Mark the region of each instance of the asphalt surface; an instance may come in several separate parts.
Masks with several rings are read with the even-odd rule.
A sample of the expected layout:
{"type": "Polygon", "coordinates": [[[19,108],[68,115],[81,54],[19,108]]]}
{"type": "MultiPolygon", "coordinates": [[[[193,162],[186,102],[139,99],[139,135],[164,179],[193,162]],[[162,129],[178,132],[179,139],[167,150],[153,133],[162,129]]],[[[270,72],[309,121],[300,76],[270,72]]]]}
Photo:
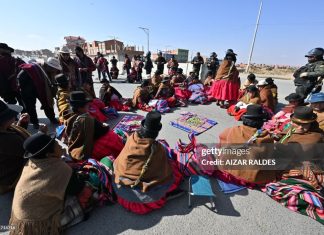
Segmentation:
{"type": "MultiPolygon", "coordinates": [[[[213,189],[217,197],[215,199],[216,210],[212,211],[204,206],[209,204],[209,198],[193,198],[193,207],[188,209],[188,196],[184,195],[179,198],[169,201],[165,207],[147,215],[141,216],[130,213],[117,204],[112,206],[99,207],[92,211],[88,220],[69,229],[65,234],[201,234],[296,234],[324,234],[324,226],[308,217],[293,212],[280,205],[265,194],[259,191],[246,189],[234,194],[223,194],[219,189],[216,181],[212,180],[213,189]]],[[[217,121],[217,125],[197,137],[199,143],[217,143],[219,133],[225,128],[240,124],[231,117],[227,115],[226,111],[212,103],[208,105],[194,105],[184,108],[179,108],[170,113],[163,115],[162,119],[163,127],[158,138],[167,140],[170,145],[174,146],[179,138],[188,143],[187,133],[169,125],[169,122],[176,119],[182,111],[192,111],[203,115],[217,121]]],[[[7,225],[10,215],[12,193],[0,197],[0,225],[7,225]]],[[[292,81],[284,80],[276,80],[279,94],[279,102],[285,103],[284,97],[295,90],[292,81]]],[[[139,84],[126,84],[119,80],[113,82],[113,86],[119,90],[124,97],[131,97],[135,88],[139,84]]],[[[43,111],[39,111],[39,118],[47,123],[43,111]]],[[[96,83],[95,88],[97,93],[101,84],[96,83]]],[[[187,184],[183,184],[182,188],[187,188],[187,184]]],[[[142,111],[135,112],[145,115],[142,111]]]]}

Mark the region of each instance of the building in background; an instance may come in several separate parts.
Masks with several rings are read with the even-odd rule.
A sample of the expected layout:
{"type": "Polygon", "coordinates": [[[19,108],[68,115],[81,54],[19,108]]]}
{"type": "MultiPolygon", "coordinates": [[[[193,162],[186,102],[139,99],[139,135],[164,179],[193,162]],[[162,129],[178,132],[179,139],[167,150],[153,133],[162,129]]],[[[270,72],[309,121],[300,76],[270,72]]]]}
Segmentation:
{"type": "Polygon", "coordinates": [[[87,41],[83,38],[79,36],[65,36],[64,39],[66,41],[65,46],[66,46],[72,51],[70,52],[74,52],[75,47],[78,46],[83,47],[86,42],[87,41]]]}
{"type": "MultiPolygon", "coordinates": [[[[173,56],[175,56],[175,59],[180,63],[184,63],[188,62],[189,50],[183,49],[174,49],[176,50],[172,50],[162,51],[163,58],[164,56],[166,60],[168,60],[173,56]]],[[[153,53],[152,58],[154,60],[156,59],[158,55],[157,53],[153,53]]]]}

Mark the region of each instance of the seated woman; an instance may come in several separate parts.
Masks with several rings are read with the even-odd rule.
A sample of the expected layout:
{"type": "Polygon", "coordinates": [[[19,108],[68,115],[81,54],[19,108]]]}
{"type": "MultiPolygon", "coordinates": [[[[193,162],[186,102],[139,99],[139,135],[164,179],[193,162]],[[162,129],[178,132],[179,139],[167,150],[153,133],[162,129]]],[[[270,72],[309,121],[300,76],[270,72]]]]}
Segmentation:
{"type": "Polygon", "coordinates": [[[278,88],[276,84],[274,84],[274,80],[270,77],[266,78],[265,80],[268,84],[268,86],[270,89],[272,93],[274,100],[274,105],[275,107],[278,103],[278,88]]]}
{"type": "Polygon", "coordinates": [[[162,208],[166,203],[166,196],[182,192],[177,189],[183,177],[176,166],[175,162],[168,157],[166,150],[163,145],[156,140],[157,137],[162,127],[161,120],[161,114],[157,112],[150,112],[142,122],[141,129],[128,137],[125,147],[114,162],[114,177],[113,186],[117,195],[118,203],[128,210],[137,214],[145,214],[157,209],[162,208]]]}
{"type": "Polygon", "coordinates": [[[56,98],[57,107],[59,112],[59,120],[61,124],[64,123],[64,118],[66,113],[67,114],[69,112],[70,108],[69,99],[70,95],[69,82],[67,78],[64,74],[60,74],[55,77],[55,78],[58,89],[57,93],[56,98]]]}
{"type": "Polygon", "coordinates": [[[61,234],[63,225],[62,216],[66,195],[76,195],[83,189],[83,182],[75,180],[76,176],[72,174],[72,169],[61,158],[63,151],[62,147],[55,141],[55,137],[53,138],[43,133],[37,133],[27,139],[23,144],[25,151],[24,158],[28,160],[23,170],[20,178],[17,184],[14,196],[11,216],[9,224],[15,228],[10,234],[22,234],[26,235],[41,234],[61,234]]]}
{"type": "Polygon", "coordinates": [[[140,109],[144,111],[151,111],[152,109],[148,104],[152,96],[150,92],[149,80],[145,79],[140,86],[138,86],[134,92],[134,94],[132,100],[132,107],[135,108],[140,109]]]}
{"type": "Polygon", "coordinates": [[[324,187],[324,176],[322,156],[323,156],[324,132],[320,129],[317,120],[316,122],[317,116],[311,107],[304,106],[300,106],[295,108],[294,112],[291,116],[291,121],[292,125],[281,135],[280,143],[281,143],[287,146],[286,150],[291,158],[291,163],[290,170],[283,175],[284,178],[291,177],[301,178],[310,182],[315,188],[320,187],[324,187]],[[319,171],[312,171],[318,167],[319,171]]]}
{"type": "MultiPolygon", "coordinates": [[[[16,124],[15,122],[18,112],[13,109],[13,104],[10,109],[4,102],[0,100],[0,194],[3,194],[14,189],[26,161],[24,160],[23,156],[24,152],[23,145],[24,141],[31,135],[21,126],[27,126],[29,117],[27,114],[22,114],[18,122],[16,124]]],[[[15,105],[15,108],[20,106],[15,105]]],[[[22,110],[22,106],[20,110],[22,110]]]]}
{"type": "MultiPolygon", "coordinates": [[[[265,159],[273,157],[273,145],[268,143],[273,143],[273,140],[269,134],[265,131],[261,131],[261,128],[264,122],[265,114],[261,105],[248,105],[246,114],[242,116],[243,125],[235,126],[224,130],[219,136],[220,147],[242,148],[242,145],[246,146],[250,149],[249,154],[246,154],[239,157],[235,154],[222,154],[221,159],[225,161],[232,159],[241,159],[252,160],[265,159]]],[[[218,166],[219,171],[216,170],[215,175],[224,181],[253,188],[254,187],[260,184],[264,184],[272,181],[276,179],[279,173],[279,172],[268,170],[257,169],[247,165],[240,165],[239,168],[228,168],[228,166],[218,166]]]]}
{"type": "Polygon", "coordinates": [[[256,80],[256,76],[252,73],[251,73],[247,76],[247,80],[241,85],[240,90],[244,90],[243,91],[247,89],[250,85],[252,85],[256,86],[258,84],[258,80],[256,80]]]}
{"type": "Polygon", "coordinates": [[[204,86],[209,87],[209,89],[214,81],[214,77],[211,75],[213,75],[212,71],[208,71],[206,78],[204,82],[204,86]]]}
{"type": "Polygon", "coordinates": [[[160,84],[162,80],[162,78],[160,73],[157,69],[157,71],[155,71],[154,75],[151,80],[151,84],[154,86],[158,87],[160,84]]]}
{"type": "Polygon", "coordinates": [[[175,91],[173,87],[170,85],[170,81],[169,77],[164,77],[164,78],[161,83],[156,94],[154,98],[157,99],[162,99],[167,101],[169,107],[175,107],[176,103],[176,100],[174,96],[175,91]]]}
{"type": "Polygon", "coordinates": [[[104,79],[101,80],[102,85],[99,91],[99,97],[102,102],[107,106],[111,107],[117,110],[118,111],[128,111],[131,109],[130,108],[123,99],[121,94],[113,87],[110,84],[108,80],[104,78],[104,79]]]}
{"type": "Polygon", "coordinates": [[[177,72],[175,75],[173,75],[171,80],[170,83],[171,86],[176,87],[183,86],[186,78],[185,77],[182,73],[183,73],[183,71],[180,67],[179,69],[178,67],[177,72]]]}
{"type": "Polygon", "coordinates": [[[267,109],[269,113],[270,112],[274,113],[275,111],[275,106],[274,102],[275,102],[270,88],[265,80],[262,80],[258,82],[257,87],[258,87],[261,100],[261,104],[265,107],[263,108],[267,109]]]}
{"type": "Polygon", "coordinates": [[[66,126],[65,133],[68,138],[68,150],[72,158],[79,161],[91,158],[98,160],[106,156],[112,155],[113,157],[117,157],[123,147],[122,139],[116,134],[106,125],[89,115],[88,111],[90,99],[86,97],[85,93],[81,91],[71,92],[70,99],[70,104],[72,109],[72,113],[65,123],[66,126]]]}
{"type": "Polygon", "coordinates": [[[194,103],[202,104],[206,104],[208,100],[207,97],[207,96],[204,90],[204,86],[196,76],[192,81],[192,83],[188,86],[188,90],[192,93],[189,99],[189,102],[194,103]]]}
{"type": "Polygon", "coordinates": [[[313,94],[312,95],[308,101],[311,105],[312,109],[313,107],[314,112],[317,116],[317,121],[319,124],[319,128],[321,128],[324,132],[324,93],[322,92],[313,94]]]}
{"type": "Polygon", "coordinates": [[[274,134],[282,132],[290,126],[290,117],[296,107],[303,106],[307,105],[305,104],[303,99],[301,95],[294,93],[292,93],[286,97],[284,99],[290,103],[284,107],[277,113],[273,116],[271,120],[265,122],[262,128],[267,131],[274,134]]]}
{"type": "Polygon", "coordinates": [[[94,91],[93,85],[93,81],[88,79],[88,80],[85,81],[82,88],[81,89],[86,95],[89,100],[91,100],[91,102],[89,102],[89,109],[88,111],[91,116],[95,118],[100,122],[105,122],[109,119],[103,111],[104,107],[105,109],[105,103],[100,99],[96,98],[96,95],[94,91]]]}
{"type": "Polygon", "coordinates": [[[234,116],[234,117],[236,120],[240,120],[243,114],[244,115],[246,113],[246,109],[248,105],[255,104],[260,104],[261,102],[259,92],[257,88],[253,84],[246,89],[246,91],[245,95],[241,98],[239,100],[237,104],[230,106],[227,110],[228,114],[234,116]]]}

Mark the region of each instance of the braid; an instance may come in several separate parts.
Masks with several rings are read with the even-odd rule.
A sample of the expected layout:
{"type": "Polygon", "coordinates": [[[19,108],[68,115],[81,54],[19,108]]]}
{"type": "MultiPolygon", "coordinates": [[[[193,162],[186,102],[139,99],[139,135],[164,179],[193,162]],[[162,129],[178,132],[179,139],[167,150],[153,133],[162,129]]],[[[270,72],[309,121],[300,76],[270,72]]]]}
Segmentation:
{"type": "Polygon", "coordinates": [[[149,164],[151,161],[156,148],[156,144],[155,143],[157,142],[154,142],[151,146],[151,152],[141,171],[141,173],[137,180],[135,181],[134,185],[130,186],[133,188],[135,187],[140,183],[148,169],[149,164]]]}

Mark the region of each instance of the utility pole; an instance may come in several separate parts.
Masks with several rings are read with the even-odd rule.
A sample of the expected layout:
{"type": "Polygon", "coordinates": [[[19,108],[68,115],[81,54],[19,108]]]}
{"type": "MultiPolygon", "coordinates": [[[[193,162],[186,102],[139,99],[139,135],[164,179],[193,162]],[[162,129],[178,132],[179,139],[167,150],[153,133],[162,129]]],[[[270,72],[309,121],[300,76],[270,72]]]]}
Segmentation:
{"type": "Polygon", "coordinates": [[[149,28],[139,27],[138,28],[143,30],[147,36],[147,52],[149,52],[149,35],[150,31],[149,28]]]}
{"type": "Polygon", "coordinates": [[[253,38],[250,52],[248,62],[246,69],[246,73],[250,72],[249,71],[249,69],[251,61],[254,48],[255,41],[258,29],[260,17],[261,15],[263,3],[263,1],[261,0],[259,11],[257,18],[255,30],[253,38]]]}

